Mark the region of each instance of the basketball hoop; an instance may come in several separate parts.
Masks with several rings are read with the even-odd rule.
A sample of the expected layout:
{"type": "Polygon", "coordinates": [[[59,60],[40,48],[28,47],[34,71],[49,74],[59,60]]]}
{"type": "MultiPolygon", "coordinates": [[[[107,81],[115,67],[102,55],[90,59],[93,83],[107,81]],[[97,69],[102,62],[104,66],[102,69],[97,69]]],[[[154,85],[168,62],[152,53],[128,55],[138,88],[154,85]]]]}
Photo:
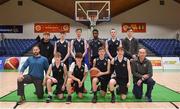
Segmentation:
{"type": "Polygon", "coordinates": [[[75,0],[75,20],[77,21],[81,21],[90,22],[89,27],[91,31],[91,33],[94,28],[95,28],[97,21],[101,22],[105,22],[110,21],[110,0],[102,0],[104,1],[98,0],[83,0],[85,1],[79,0],[75,0]]]}

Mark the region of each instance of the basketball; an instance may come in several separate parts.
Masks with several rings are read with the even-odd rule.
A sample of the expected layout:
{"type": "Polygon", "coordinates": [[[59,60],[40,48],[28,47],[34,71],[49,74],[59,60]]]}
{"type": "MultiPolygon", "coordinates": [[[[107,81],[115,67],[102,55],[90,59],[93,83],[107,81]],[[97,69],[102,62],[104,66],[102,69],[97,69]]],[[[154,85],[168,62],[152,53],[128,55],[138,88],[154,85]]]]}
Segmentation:
{"type": "Polygon", "coordinates": [[[4,64],[4,69],[14,70],[18,69],[19,66],[19,62],[18,58],[14,57],[9,57],[11,58],[7,58],[4,64]]]}
{"type": "Polygon", "coordinates": [[[98,69],[94,67],[95,68],[91,68],[90,73],[91,78],[96,77],[98,76],[96,75],[100,72],[99,71],[98,69]]]}

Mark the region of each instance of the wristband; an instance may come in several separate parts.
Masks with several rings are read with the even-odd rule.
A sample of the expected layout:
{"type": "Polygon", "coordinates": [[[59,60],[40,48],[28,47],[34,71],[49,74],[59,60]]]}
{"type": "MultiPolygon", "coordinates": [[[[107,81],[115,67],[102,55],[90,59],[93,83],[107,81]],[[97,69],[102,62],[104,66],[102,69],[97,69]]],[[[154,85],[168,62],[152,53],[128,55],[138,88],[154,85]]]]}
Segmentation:
{"type": "Polygon", "coordinates": [[[140,79],[143,81],[146,79],[143,77],[140,79]]]}

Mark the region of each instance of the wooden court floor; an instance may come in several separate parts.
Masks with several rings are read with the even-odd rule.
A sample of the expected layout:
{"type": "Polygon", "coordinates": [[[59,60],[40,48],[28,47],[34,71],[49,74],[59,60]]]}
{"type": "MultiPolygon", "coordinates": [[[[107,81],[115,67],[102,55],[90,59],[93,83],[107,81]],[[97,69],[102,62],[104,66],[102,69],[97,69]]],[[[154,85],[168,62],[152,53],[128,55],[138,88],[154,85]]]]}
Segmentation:
{"type": "MultiPolygon", "coordinates": [[[[85,109],[83,108],[90,109],[106,109],[133,108],[147,108],[152,109],[156,108],[167,109],[175,109],[180,108],[180,102],[176,102],[172,103],[168,102],[154,102],[150,103],[144,102],[137,102],[119,103],[113,103],[115,104],[109,103],[98,103],[94,104],[90,103],[73,103],[69,105],[68,105],[64,103],[52,103],[46,104],[48,103],[43,103],[27,102],[22,105],[18,106],[17,109],[32,108],[40,108],[38,109],[45,108],[53,108],[72,109],[85,109]]],[[[156,81],[156,82],[169,88],[175,91],[180,92],[180,72],[155,72],[153,77],[156,81]]],[[[1,97],[12,91],[16,90],[17,86],[16,85],[16,79],[18,75],[16,72],[0,72],[0,97],[1,97]]],[[[16,103],[14,102],[0,102],[0,109],[4,109],[9,108],[7,109],[12,109],[13,107],[16,103]]]]}

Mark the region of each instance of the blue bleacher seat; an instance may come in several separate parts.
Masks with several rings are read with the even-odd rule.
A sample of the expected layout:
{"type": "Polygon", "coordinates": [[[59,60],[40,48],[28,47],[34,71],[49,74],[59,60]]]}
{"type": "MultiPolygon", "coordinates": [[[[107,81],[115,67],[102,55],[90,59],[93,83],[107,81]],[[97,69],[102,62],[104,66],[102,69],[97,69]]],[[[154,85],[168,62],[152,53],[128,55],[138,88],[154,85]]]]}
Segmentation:
{"type": "Polygon", "coordinates": [[[141,43],[146,47],[153,52],[158,56],[178,56],[180,55],[178,47],[180,48],[180,41],[178,41],[174,39],[140,39],[139,42],[141,43]]]}
{"type": "Polygon", "coordinates": [[[35,39],[5,39],[4,42],[4,49],[6,53],[4,56],[21,56],[32,48],[37,42],[35,39]]]}

